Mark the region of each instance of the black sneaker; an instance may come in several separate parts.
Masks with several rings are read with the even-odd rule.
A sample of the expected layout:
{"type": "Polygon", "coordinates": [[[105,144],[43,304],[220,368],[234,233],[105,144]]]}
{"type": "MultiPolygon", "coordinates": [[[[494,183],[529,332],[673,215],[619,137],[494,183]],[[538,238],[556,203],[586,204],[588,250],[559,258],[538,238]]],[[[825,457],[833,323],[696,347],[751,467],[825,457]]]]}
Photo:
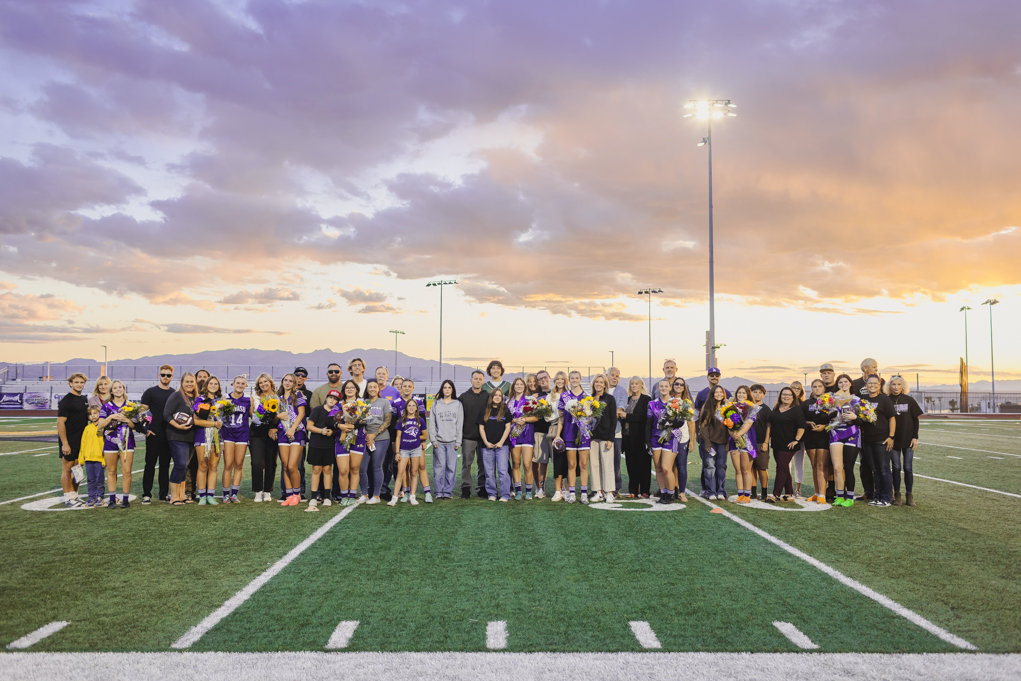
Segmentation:
{"type": "Polygon", "coordinates": [[[149,505],[151,502],[151,497],[147,495],[143,495],[141,502],[142,505],[149,505]]]}
{"type": "Polygon", "coordinates": [[[480,489],[477,493],[477,497],[481,499],[487,499],[488,497],[487,493],[482,489],[480,489]]]}
{"type": "Polygon", "coordinates": [[[668,492],[661,495],[658,504],[669,505],[673,503],[673,493],[668,492]]]}
{"type": "Polygon", "coordinates": [[[460,499],[464,500],[467,500],[471,498],[471,493],[470,488],[462,488],[461,495],[460,499]]]}
{"type": "Polygon", "coordinates": [[[390,492],[386,491],[381,491],[380,495],[380,499],[384,501],[389,501],[392,499],[392,495],[390,492]]]}
{"type": "Polygon", "coordinates": [[[117,508],[117,504],[115,499],[111,499],[107,501],[106,507],[109,509],[113,509],[117,508]]]}
{"type": "Polygon", "coordinates": [[[121,502],[120,504],[120,508],[128,508],[130,505],[127,497],[123,497],[121,502]]]}

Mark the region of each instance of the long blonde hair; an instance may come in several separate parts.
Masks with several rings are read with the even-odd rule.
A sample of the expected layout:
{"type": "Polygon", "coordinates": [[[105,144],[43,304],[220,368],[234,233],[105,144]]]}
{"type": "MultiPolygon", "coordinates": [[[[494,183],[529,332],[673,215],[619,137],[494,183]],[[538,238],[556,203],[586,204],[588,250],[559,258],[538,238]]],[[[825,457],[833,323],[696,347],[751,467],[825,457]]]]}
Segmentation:
{"type": "Polygon", "coordinates": [[[269,382],[270,388],[269,392],[272,394],[276,392],[276,385],[270,374],[264,372],[259,374],[253,387],[253,394],[260,398],[263,394],[259,386],[263,378],[266,378],[269,382]]]}
{"type": "Polygon", "coordinates": [[[283,384],[287,377],[292,377],[292,385],[290,397],[287,401],[292,407],[297,408],[297,400],[298,390],[297,377],[292,373],[287,373],[282,377],[280,386],[277,390],[277,394],[281,399],[282,402],[287,389],[283,384]]]}
{"type": "Polygon", "coordinates": [[[894,382],[898,382],[901,387],[899,394],[904,395],[909,394],[909,383],[900,376],[895,376],[888,381],[887,381],[883,391],[888,395],[892,395],[892,386],[894,382]]]}

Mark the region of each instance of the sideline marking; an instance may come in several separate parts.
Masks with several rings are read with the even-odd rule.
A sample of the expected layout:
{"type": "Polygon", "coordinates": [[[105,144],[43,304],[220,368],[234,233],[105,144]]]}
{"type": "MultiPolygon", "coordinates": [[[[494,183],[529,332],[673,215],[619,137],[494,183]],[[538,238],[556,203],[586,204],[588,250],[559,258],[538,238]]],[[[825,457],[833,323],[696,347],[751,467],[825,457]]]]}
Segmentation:
{"type": "Polygon", "coordinates": [[[1017,498],[1021,498],[1021,495],[1002,491],[989,488],[981,487],[964,483],[914,473],[914,476],[961,486],[968,487],[974,489],[990,492],[1017,498]]]}
{"type": "Polygon", "coordinates": [[[21,638],[14,641],[7,645],[7,649],[25,649],[66,627],[70,623],[66,621],[56,621],[45,625],[21,638]]]}
{"type": "Polygon", "coordinates": [[[487,648],[493,650],[499,650],[507,648],[507,628],[506,621],[492,621],[487,624],[486,639],[487,648]]]}
{"type": "MultiPolygon", "coordinates": [[[[62,488],[58,487],[50,490],[18,498],[0,502],[0,505],[4,505],[14,503],[28,499],[30,499],[52,493],[62,491],[62,488]]],[[[145,468],[132,471],[132,476],[136,473],[143,472],[145,468]]],[[[78,489],[87,488],[87,482],[83,482],[78,489]]],[[[118,474],[118,478],[122,477],[123,474],[118,474]]]]}
{"type": "Polygon", "coordinates": [[[39,457],[46,456],[52,453],[53,452],[43,452],[45,453],[35,454],[34,453],[33,457],[39,457]]]}
{"type": "Polygon", "coordinates": [[[360,501],[339,513],[286,554],[269,568],[258,576],[213,612],[192,628],[170,646],[176,649],[187,649],[196,642],[206,633],[249,599],[265,584],[294,560],[357,507],[361,505],[360,501]]]}
{"type": "Polygon", "coordinates": [[[992,456],[988,456],[987,458],[1001,460],[1003,460],[1003,457],[992,456]]]}
{"type": "Polygon", "coordinates": [[[973,449],[955,446],[925,442],[920,441],[919,444],[924,444],[930,446],[950,448],[974,452],[1003,455],[1021,458],[1021,455],[996,451],[973,449]]]}
{"type": "Polygon", "coordinates": [[[660,649],[662,646],[655,633],[647,621],[630,621],[629,623],[631,630],[642,647],[648,649],[660,649]]]}
{"type": "Polygon", "coordinates": [[[670,504],[660,504],[656,501],[649,499],[616,499],[612,502],[598,502],[589,504],[590,508],[614,511],[664,511],[681,510],[687,507],[681,502],[670,504]],[[625,508],[622,504],[641,504],[646,506],[642,508],[625,508]]]}
{"type": "Polygon", "coordinates": [[[963,458],[961,457],[959,457],[947,455],[946,458],[954,459],[959,460],[963,460],[963,458]]]}
{"type": "Polygon", "coordinates": [[[927,432],[937,432],[951,434],[958,436],[965,435],[972,435],[975,437],[983,437],[1005,439],[1011,440],[1017,442],[1019,439],[1017,435],[998,435],[982,434],[963,432],[946,431],[933,429],[927,429],[927,432]]]}
{"type": "Polygon", "coordinates": [[[39,451],[49,449],[53,449],[55,445],[49,445],[51,446],[37,448],[28,450],[24,450],[16,452],[6,452],[0,453],[0,456],[8,456],[39,451]]]}
{"type": "Polygon", "coordinates": [[[814,558],[728,511],[722,509],[708,500],[687,491],[692,497],[715,510],[718,510],[728,518],[791,554],[807,562],[847,586],[898,614],[943,640],[957,647],[968,650],[977,650],[976,646],[940,627],[922,616],[814,558]]]}
{"type": "Polygon", "coordinates": [[[328,649],[345,649],[359,624],[359,621],[340,621],[334,631],[325,647],[328,649]]]}
{"type": "Polygon", "coordinates": [[[773,624],[782,634],[798,647],[805,650],[817,649],[820,647],[814,643],[802,632],[793,624],[784,622],[774,621],[773,624]]]}

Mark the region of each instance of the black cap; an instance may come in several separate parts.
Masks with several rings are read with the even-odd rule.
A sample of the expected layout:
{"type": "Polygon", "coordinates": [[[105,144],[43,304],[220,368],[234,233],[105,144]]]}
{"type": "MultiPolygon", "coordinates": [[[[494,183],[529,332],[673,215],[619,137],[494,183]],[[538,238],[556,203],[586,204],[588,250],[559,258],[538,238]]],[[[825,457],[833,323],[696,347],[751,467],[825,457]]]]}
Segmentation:
{"type": "Polygon", "coordinates": [[[296,369],[292,372],[296,375],[301,374],[305,376],[306,377],[308,376],[308,372],[306,368],[300,366],[295,368],[296,369]]]}

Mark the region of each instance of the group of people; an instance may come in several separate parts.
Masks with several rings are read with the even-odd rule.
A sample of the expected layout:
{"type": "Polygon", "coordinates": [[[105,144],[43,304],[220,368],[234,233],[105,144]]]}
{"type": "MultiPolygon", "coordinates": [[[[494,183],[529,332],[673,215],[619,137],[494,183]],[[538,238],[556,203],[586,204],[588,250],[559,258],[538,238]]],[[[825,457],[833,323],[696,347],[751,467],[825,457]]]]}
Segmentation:
{"type": "Polygon", "coordinates": [[[552,461],[553,502],[579,503],[652,498],[663,504],[687,500],[689,452],[697,442],[701,463],[701,495],[711,501],[725,501],[728,462],[733,466],[737,503],[801,501],[805,454],[810,459],[813,491],[807,501],[844,507],[863,497],[873,506],[914,505],[912,463],[921,411],[900,375],[884,381],[873,358],[861,362],[861,377],[854,379],[824,363],[807,396],[800,381],[783,387],[774,406],[763,404],[767,389],[759,384],[738,386],[732,394],[720,385],[720,370],[708,369],[709,386],[693,397],[672,359],[663,364],[664,377],[650,387],[638,376],[623,382],[616,367],[591,378],[586,392],[580,372],[539,372],[507,381],[499,359],[472,373],[470,387],[458,396],[454,383],[445,379],[428,409],[414,394],[414,381],[395,377],[383,366],[369,379],[363,359],[350,360],[345,381],[340,364],[329,364],[326,382],[312,391],[304,386],[309,372],[300,366],[277,382],[267,373],[260,374],[250,388],[247,376],[235,376],[227,386],[207,371],[185,372],[174,390],[174,367],[159,368],[159,383],[143,393],[144,419],[129,404],[123,383],[100,377],[91,396],[84,396],[85,375],[73,374],[57,412],[63,464],[61,482],[66,504],[128,508],[135,430],[146,435],[141,504],[152,503],[154,479],[158,479],[158,498],[176,506],[238,503],[243,463],[249,450],[254,501],[272,502],[279,461],[281,506],[296,506],[307,498],[306,512],[317,512],[321,506],[404,502],[416,506],[419,483],[426,503],[453,498],[460,456],[462,499],[476,495],[496,501],[544,499],[552,461]],[[770,448],[776,464],[771,494],[768,490],[770,448]],[[432,445],[432,488],[425,461],[428,445],[432,445]],[[81,479],[88,479],[88,501],[78,498],[81,479]],[[856,496],[855,463],[859,464],[863,495],[856,496]],[[626,491],[622,483],[622,458],[629,476],[626,491]],[[902,472],[907,496],[900,498],[902,472]]]}

